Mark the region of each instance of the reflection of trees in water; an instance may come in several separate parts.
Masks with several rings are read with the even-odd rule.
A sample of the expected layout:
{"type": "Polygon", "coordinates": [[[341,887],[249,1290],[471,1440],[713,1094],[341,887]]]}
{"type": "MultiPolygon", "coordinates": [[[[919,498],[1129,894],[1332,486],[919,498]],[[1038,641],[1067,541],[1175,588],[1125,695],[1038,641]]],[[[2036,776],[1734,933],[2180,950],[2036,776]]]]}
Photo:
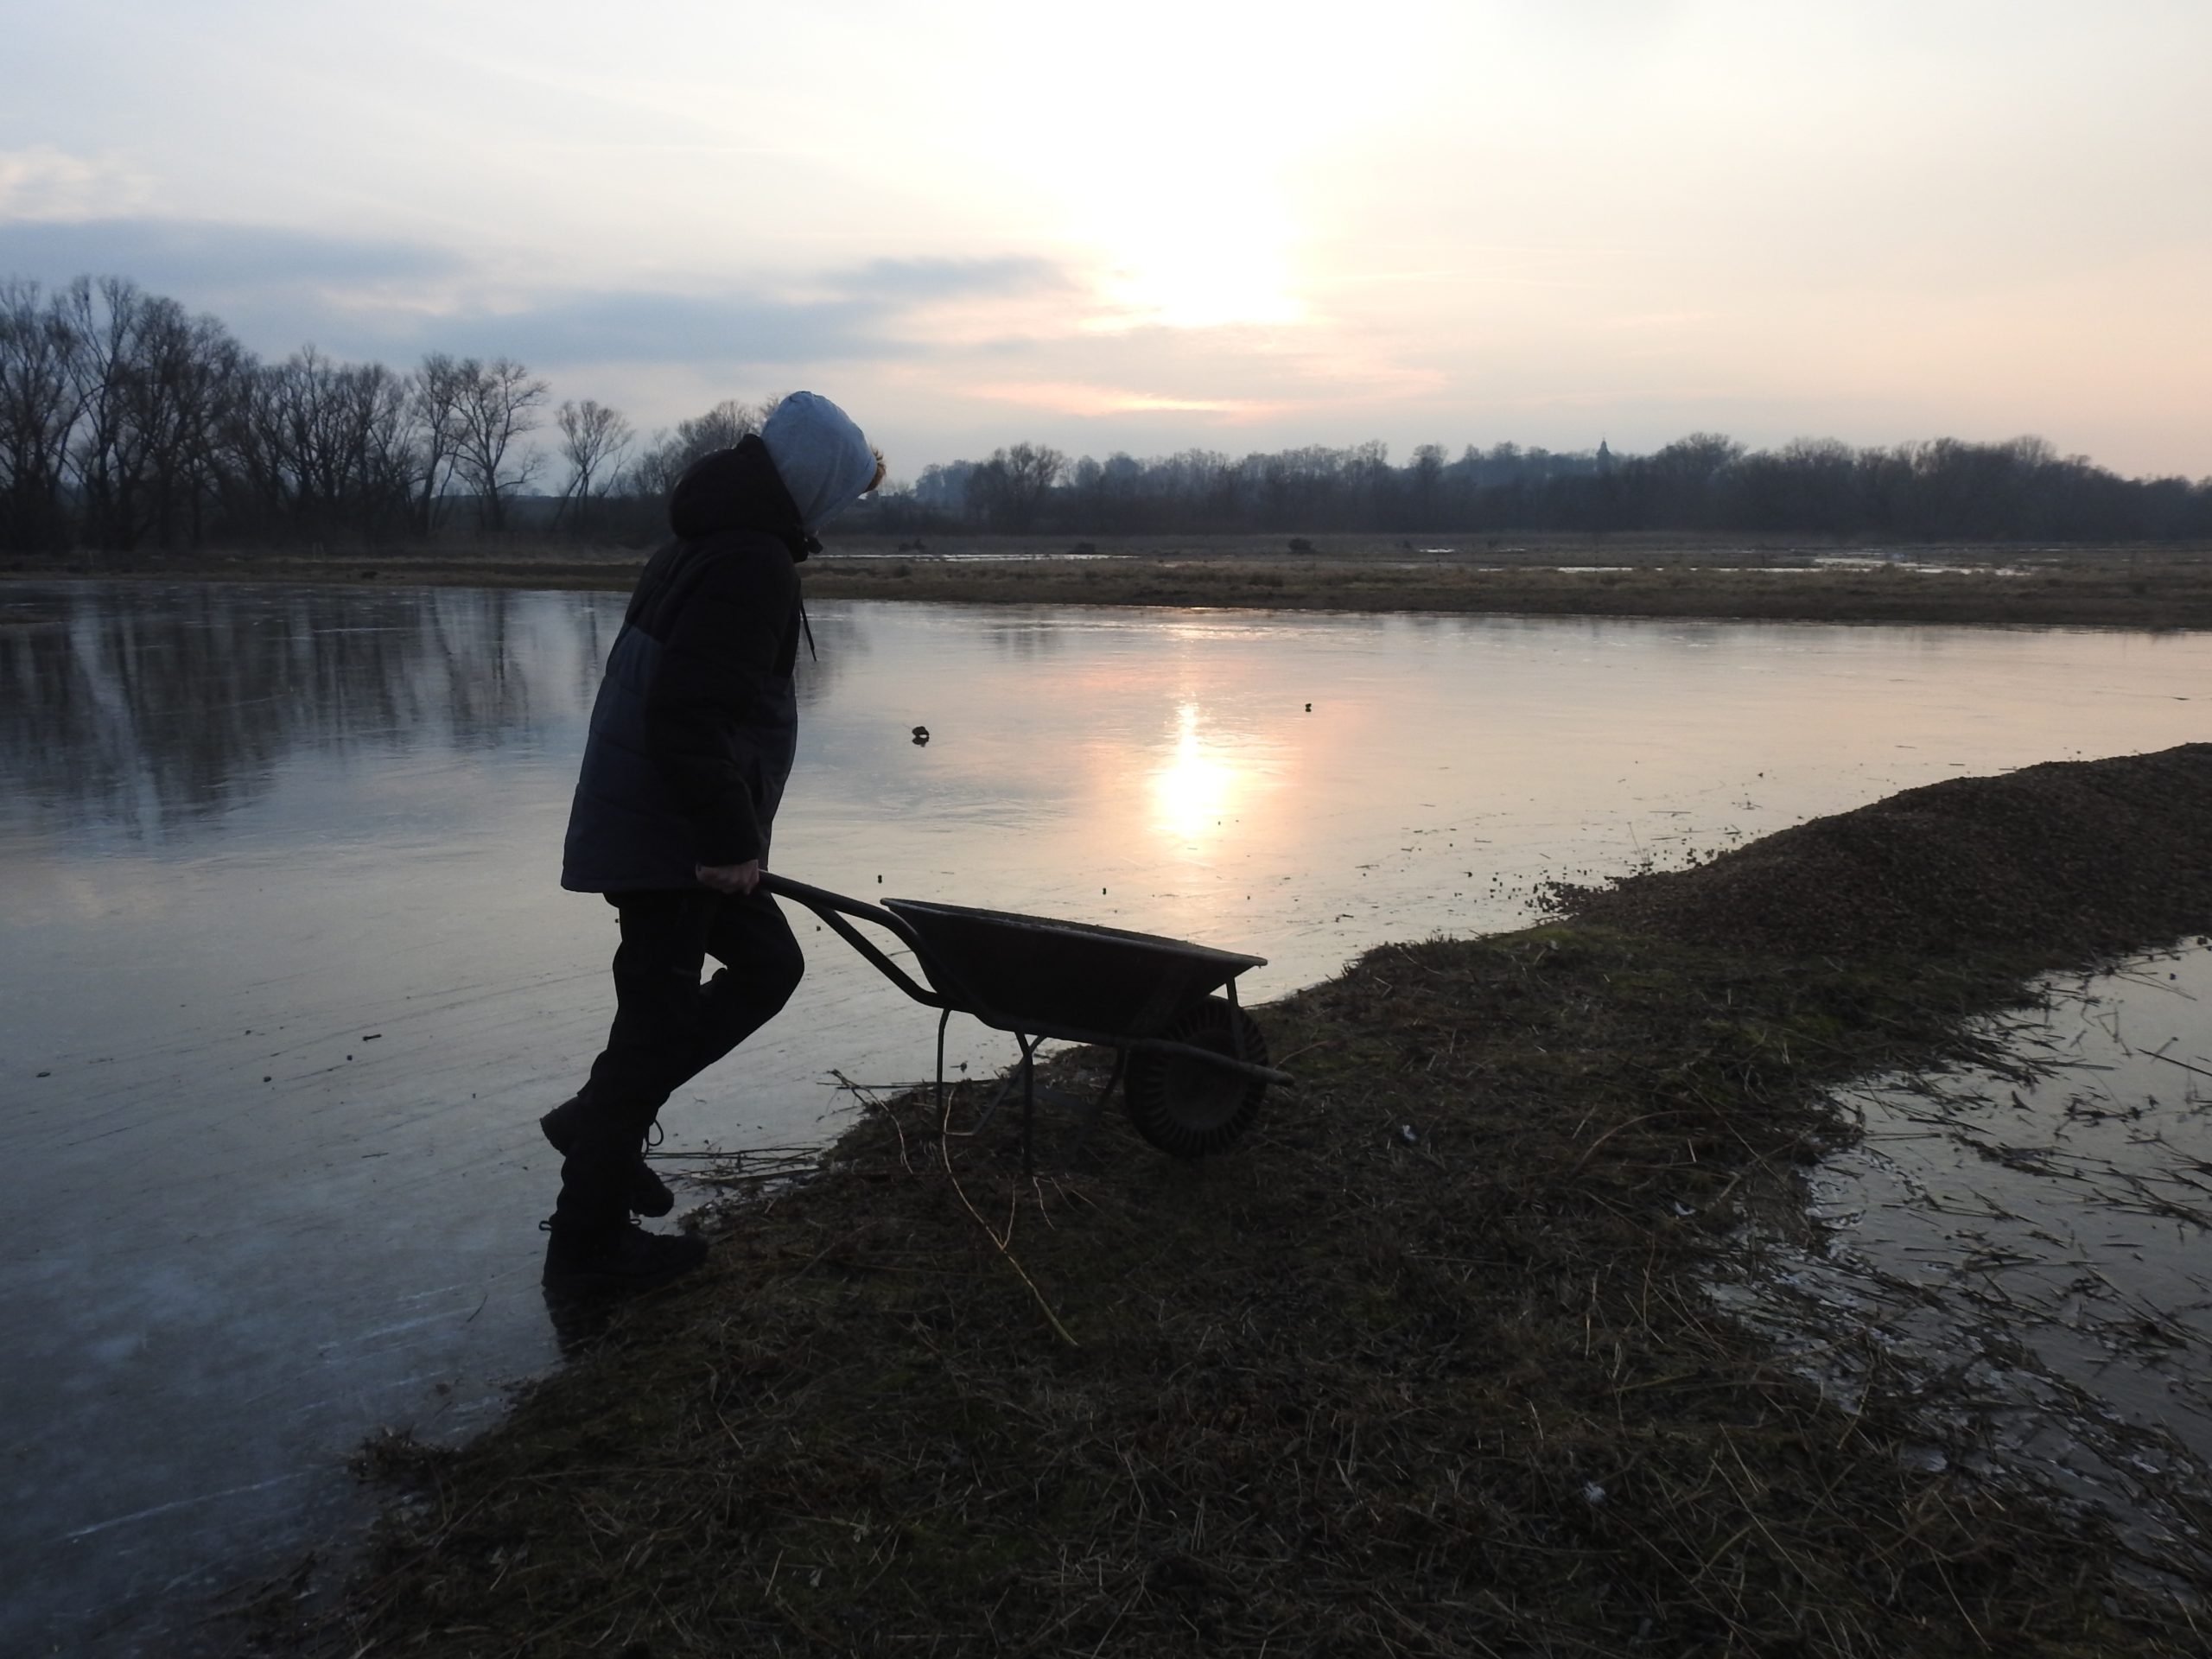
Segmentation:
{"type": "MultiPolygon", "coordinates": [[[[54,621],[0,629],[0,820],[60,830],[103,826],[145,836],[264,795],[281,765],[307,753],[334,760],[442,749],[480,751],[560,741],[580,750],[585,721],[626,602],[621,596],[454,588],[403,590],[86,585],[40,592],[37,608],[54,621]]],[[[821,661],[803,664],[799,695],[809,702],[826,696],[839,660],[867,648],[850,619],[817,619],[821,661]]]]}
{"type": "Polygon", "coordinates": [[[10,779],[8,816],[33,819],[59,810],[67,828],[107,825],[144,835],[264,794],[281,762],[304,751],[340,758],[365,752],[397,753],[438,745],[486,748],[579,716],[590,694],[582,672],[560,673],[562,658],[584,651],[588,611],[565,596],[457,589],[377,593],[336,589],[270,590],[211,587],[78,588],[58,593],[44,606],[61,619],[50,626],[0,631],[0,771],[10,779]]]}
{"type": "Polygon", "coordinates": [[[1052,620],[1009,617],[992,620],[982,635],[1001,655],[1024,661],[1060,653],[1066,643],[1065,622],[1052,620]]]}
{"type": "Polygon", "coordinates": [[[825,701],[847,664],[867,655],[869,646],[866,630],[849,609],[841,608],[826,615],[809,613],[808,624],[814,643],[810,652],[803,635],[798,654],[795,683],[797,697],[802,708],[825,701]]]}

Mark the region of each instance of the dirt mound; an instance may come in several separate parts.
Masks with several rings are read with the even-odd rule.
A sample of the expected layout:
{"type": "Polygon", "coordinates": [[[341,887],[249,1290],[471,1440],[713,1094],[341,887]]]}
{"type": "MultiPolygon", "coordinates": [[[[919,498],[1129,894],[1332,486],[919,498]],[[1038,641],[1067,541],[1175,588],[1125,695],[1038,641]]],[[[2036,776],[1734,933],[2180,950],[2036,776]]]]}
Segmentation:
{"type": "Polygon", "coordinates": [[[1776,833],[1685,871],[1637,874],[1605,887],[1555,887],[1545,896],[1548,908],[1591,923],[1700,944],[1729,946],[1792,957],[1938,956],[1993,950],[2063,960],[2135,948],[2212,927],[2212,744],[2197,743],[2145,755],[2038,765],[2002,776],[1947,780],[1776,833]]]}

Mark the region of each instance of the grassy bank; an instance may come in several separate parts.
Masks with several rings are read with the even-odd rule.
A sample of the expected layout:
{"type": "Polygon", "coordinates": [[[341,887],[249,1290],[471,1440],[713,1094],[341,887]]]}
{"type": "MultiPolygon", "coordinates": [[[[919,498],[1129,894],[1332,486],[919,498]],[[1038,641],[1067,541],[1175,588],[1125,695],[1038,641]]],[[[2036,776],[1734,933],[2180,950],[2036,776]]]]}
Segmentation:
{"type": "Polygon", "coordinates": [[[2024,569],[1922,569],[1902,564],[1847,568],[1646,563],[1599,569],[1563,569],[1529,564],[1166,558],[1139,562],[914,563],[827,560],[809,576],[808,594],[823,598],[922,599],[979,603],[1020,602],[1824,621],[2194,627],[2212,626],[2212,560],[2054,561],[2024,569]]]}
{"type": "MultiPolygon", "coordinates": [[[[902,555],[897,542],[842,542],[804,568],[810,598],[1071,604],[2181,628],[2212,627],[2212,551],[2120,548],[1904,548],[1825,550],[1635,537],[1607,541],[1521,540],[1493,546],[1481,539],[1424,554],[1425,542],[1321,537],[1310,553],[1289,555],[1283,537],[1140,538],[1090,543],[1097,558],[1045,558],[1071,545],[1014,537],[966,539],[902,555]],[[1872,562],[1843,567],[1814,561],[1837,550],[1872,562]]],[[[636,550],[459,543],[347,554],[259,553],[134,559],[104,556],[13,563],[0,575],[395,583],[627,590],[644,558],[636,550]]]]}
{"type": "Polygon", "coordinates": [[[1560,893],[1561,919],[1510,937],[1386,948],[1263,1013],[1275,1059],[1298,1075],[1234,1152],[1195,1166],[1162,1159],[1109,1116],[1087,1153],[1021,1173],[1009,1126],[975,1137],[916,1097],[873,1103],[810,1181],[702,1218],[718,1247],[696,1279],[582,1326],[575,1363],[531,1391],[505,1425],[458,1454],[385,1446],[376,1460],[416,1482],[327,1644],[334,1650],[469,1655],[1018,1652],[1042,1654],[2201,1654],[2208,1635],[2105,1525],[2008,1483],[1907,1459],[1935,1383],[1890,1371],[1858,1411],[1841,1409],[1713,1308],[1701,1287],[1751,1211],[1786,1226],[1798,1215],[1792,1171],[1844,1134],[1823,1085],[1957,1048],[1963,1019],[2006,1001],[2035,969],[2212,927],[2212,745],[1943,784],[1603,893],[1560,893]]]}

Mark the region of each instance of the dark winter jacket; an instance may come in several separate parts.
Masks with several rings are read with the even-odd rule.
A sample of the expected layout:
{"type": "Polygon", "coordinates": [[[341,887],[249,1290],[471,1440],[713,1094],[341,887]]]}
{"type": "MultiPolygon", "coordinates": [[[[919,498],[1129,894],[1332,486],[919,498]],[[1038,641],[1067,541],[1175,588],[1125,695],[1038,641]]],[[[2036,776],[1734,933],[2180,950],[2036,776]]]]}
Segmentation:
{"type": "Polygon", "coordinates": [[[569,890],[604,893],[696,887],[695,865],[730,866],[762,855],[797,748],[797,704],[792,678],[802,624],[796,563],[815,546],[761,440],[753,436],[701,460],[684,474],[670,499],[673,539],[648,562],[613,648],[594,711],[566,836],[562,885],[569,890]]]}

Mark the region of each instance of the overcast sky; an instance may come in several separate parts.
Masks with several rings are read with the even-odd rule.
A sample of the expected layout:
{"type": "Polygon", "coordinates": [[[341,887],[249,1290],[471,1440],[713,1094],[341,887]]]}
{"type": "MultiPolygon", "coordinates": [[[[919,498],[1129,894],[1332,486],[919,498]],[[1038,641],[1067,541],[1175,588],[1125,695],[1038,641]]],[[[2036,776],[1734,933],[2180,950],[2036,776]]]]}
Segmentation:
{"type": "Polygon", "coordinates": [[[1764,446],[1814,435],[1864,443],[2034,433],[2127,473],[2212,474],[2212,4],[2206,0],[1460,0],[1460,3],[842,3],[395,0],[74,0],[10,6],[0,33],[0,277],[119,274],[219,316],[264,356],[305,345],[408,366],[428,348],[521,357],[565,396],[615,403],[646,430],[734,397],[809,385],[843,402],[891,454],[896,475],[1025,437],[1093,454],[1387,440],[1399,459],[1420,442],[1647,449],[1700,428],[1764,446]]]}

